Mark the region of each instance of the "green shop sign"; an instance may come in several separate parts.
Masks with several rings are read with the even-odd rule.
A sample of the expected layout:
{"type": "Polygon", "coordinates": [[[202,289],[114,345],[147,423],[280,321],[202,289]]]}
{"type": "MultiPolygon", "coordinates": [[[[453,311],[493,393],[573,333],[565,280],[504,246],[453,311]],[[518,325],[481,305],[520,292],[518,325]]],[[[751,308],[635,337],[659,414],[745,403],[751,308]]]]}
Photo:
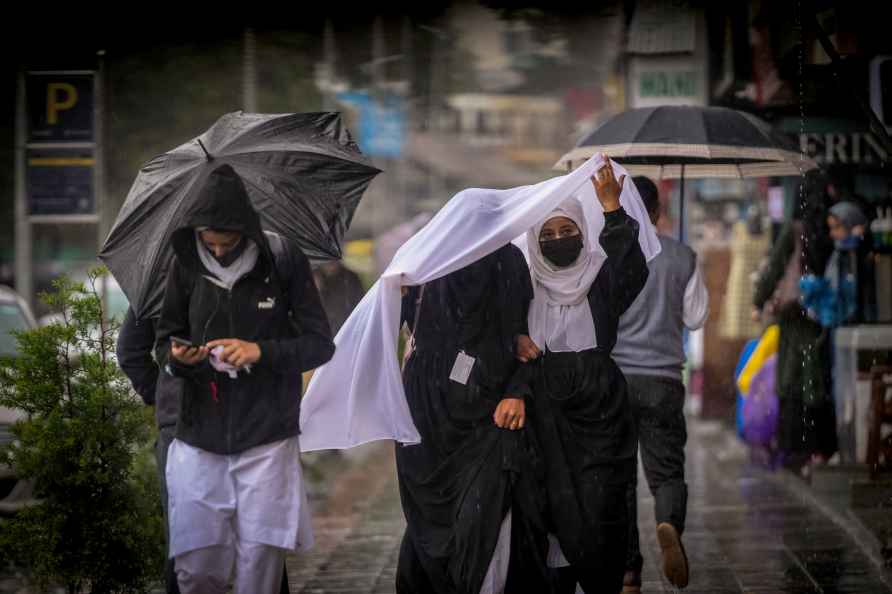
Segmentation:
{"type": "Polygon", "coordinates": [[[646,71],[641,73],[639,80],[639,96],[643,98],[666,97],[692,97],[697,95],[697,73],[693,71],[646,71]]]}

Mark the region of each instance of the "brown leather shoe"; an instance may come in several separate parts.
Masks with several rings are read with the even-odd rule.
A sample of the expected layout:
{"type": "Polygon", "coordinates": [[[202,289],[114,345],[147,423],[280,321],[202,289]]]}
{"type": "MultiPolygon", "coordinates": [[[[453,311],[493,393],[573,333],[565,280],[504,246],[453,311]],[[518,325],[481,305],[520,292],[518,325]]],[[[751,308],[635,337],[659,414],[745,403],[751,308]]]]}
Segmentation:
{"type": "Polygon", "coordinates": [[[689,577],[689,570],[687,557],[679,535],[676,529],[673,525],[664,522],[657,525],[657,539],[660,545],[662,553],[662,571],[670,583],[678,588],[684,588],[688,585],[689,577]]]}
{"type": "Polygon", "coordinates": [[[633,570],[627,570],[624,575],[622,594],[640,594],[641,590],[641,577],[640,573],[633,570]]]}

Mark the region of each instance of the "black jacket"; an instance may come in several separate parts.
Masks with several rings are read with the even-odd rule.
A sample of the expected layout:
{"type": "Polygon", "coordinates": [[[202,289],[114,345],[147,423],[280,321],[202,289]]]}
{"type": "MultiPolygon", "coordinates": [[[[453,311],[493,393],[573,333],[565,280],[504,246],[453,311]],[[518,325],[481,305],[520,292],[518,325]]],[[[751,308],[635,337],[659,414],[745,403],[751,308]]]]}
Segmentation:
{"type": "Polygon", "coordinates": [[[160,374],[158,366],[152,356],[152,352],[155,342],[158,319],[144,320],[137,319],[132,309],[128,310],[119,332],[116,351],[119,365],[132,384],[134,391],[142,398],[146,405],[154,406],[157,424],[159,428],[175,426],[179,408],[179,403],[183,380],[167,374],[160,374]]]}
{"type": "Polygon", "coordinates": [[[159,369],[152,357],[151,352],[155,342],[155,324],[150,321],[137,320],[131,307],[129,308],[119,331],[116,348],[116,352],[119,365],[132,384],[134,390],[143,400],[146,405],[154,405],[156,400],[156,386],[159,374],[159,369]]]}
{"type": "Polygon", "coordinates": [[[212,170],[192,204],[183,215],[183,224],[170,236],[176,256],[168,276],[156,344],[156,357],[167,373],[186,378],[176,433],[177,438],[196,447],[220,454],[236,453],[298,434],[302,373],[326,363],[334,353],[329,326],[315,286],[307,258],[298,247],[276,235],[262,232],[258,215],[252,207],[242,181],[229,165],[212,170]],[[238,231],[258,245],[260,254],[253,270],[237,281],[230,292],[207,280],[208,272],[199,259],[195,238],[196,226],[238,231]],[[184,337],[199,345],[215,339],[235,338],[258,343],[262,356],[250,372],[240,371],[236,379],[215,371],[207,360],[195,366],[182,365],[170,356],[170,336],[184,337]]]}

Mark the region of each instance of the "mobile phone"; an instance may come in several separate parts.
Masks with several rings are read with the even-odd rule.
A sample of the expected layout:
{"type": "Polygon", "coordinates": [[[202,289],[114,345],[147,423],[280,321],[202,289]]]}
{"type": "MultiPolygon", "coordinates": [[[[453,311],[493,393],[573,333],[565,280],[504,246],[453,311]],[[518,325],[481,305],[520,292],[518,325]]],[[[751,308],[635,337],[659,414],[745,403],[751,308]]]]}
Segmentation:
{"type": "Polygon", "coordinates": [[[171,342],[181,346],[192,348],[196,346],[189,340],[174,336],[170,337],[171,342]]]}

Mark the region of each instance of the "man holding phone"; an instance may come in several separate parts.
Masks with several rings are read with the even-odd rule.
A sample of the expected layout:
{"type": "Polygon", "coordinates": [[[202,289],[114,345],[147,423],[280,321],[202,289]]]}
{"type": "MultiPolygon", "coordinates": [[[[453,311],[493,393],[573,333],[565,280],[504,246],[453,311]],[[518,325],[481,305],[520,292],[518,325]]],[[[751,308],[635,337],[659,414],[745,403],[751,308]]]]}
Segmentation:
{"type": "Polygon", "coordinates": [[[169,495],[170,556],[174,558],[179,585],[182,593],[225,593],[234,570],[236,592],[273,593],[279,589],[286,552],[312,545],[312,533],[299,460],[298,429],[302,373],[326,362],[334,352],[329,326],[312,277],[308,260],[298,248],[277,235],[263,232],[242,181],[229,165],[222,165],[210,173],[192,208],[183,215],[184,224],[170,236],[176,256],[169,273],[156,344],[156,356],[165,373],[185,379],[175,437],[169,449],[166,471],[169,495]]]}

